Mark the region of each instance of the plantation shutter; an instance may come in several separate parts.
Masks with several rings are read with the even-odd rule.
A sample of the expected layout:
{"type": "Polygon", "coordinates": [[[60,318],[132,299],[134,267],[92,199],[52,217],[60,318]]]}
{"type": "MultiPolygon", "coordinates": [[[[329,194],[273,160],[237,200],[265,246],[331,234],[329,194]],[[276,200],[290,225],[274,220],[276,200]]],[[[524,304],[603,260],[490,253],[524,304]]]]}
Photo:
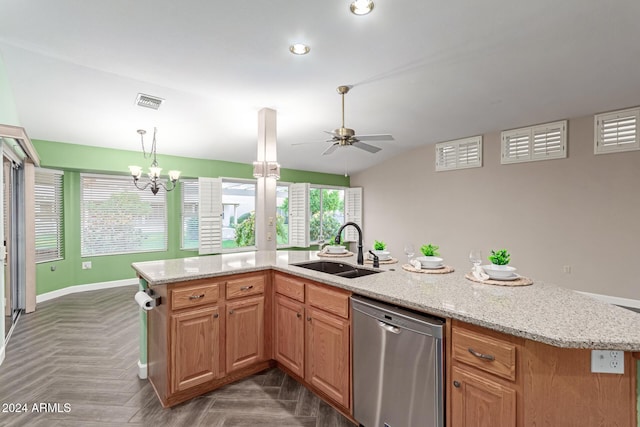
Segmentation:
{"type": "MultiPolygon", "coordinates": [[[[345,189],[345,222],[353,222],[362,228],[362,188],[358,187],[345,189]]],[[[345,241],[350,242],[358,242],[358,235],[357,230],[353,227],[347,227],[345,230],[345,241]]]]}
{"type": "Polygon", "coordinates": [[[482,166],[482,136],[475,137],[441,143],[436,144],[436,171],[440,171],[480,167],[482,166]]]}
{"type": "Polygon", "coordinates": [[[501,163],[503,164],[562,158],[566,158],[566,145],[567,121],[556,122],[502,132],[501,157],[501,163]]]}
{"type": "Polygon", "coordinates": [[[640,149],[640,142],[637,129],[640,118],[640,109],[629,109],[598,115],[595,116],[595,136],[594,149],[595,154],[602,154],[614,152],[630,151],[640,149]]]}
{"type": "Polygon", "coordinates": [[[207,254],[218,253],[222,250],[222,217],[223,213],[222,202],[222,178],[198,178],[199,200],[198,218],[199,226],[199,255],[207,254]]]}
{"type": "Polygon", "coordinates": [[[540,159],[540,160],[552,158],[562,158],[566,157],[566,121],[558,122],[548,125],[539,126],[532,128],[532,159],[535,160],[540,159]]]}
{"type": "Polygon", "coordinates": [[[63,197],[63,171],[36,168],[35,173],[35,185],[34,189],[35,209],[35,234],[36,262],[43,262],[63,259],[64,253],[63,197]]]}
{"type": "Polygon", "coordinates": [[[301,183],[297,184],[291,184],[289,188],[289,238],[291,246],[302,247],[309,247],[309,231],[308,231],[310,215],[309,194],[310,185],[307,183],[301,183]]]}
{"type": "Polygon", "coordinates": [[[198,218],[199,191],[198,180],[181,180],[181,191],[182,201],[181,212],[182,234],[182,249],[197,249],[199,238],[199,216],[198,218]]]}
{"type": "Polygon", "coordinates": [[[166,192],[162,191],[155,195],[149,190],[142,191],[136,188],[129,177],[87,174],[81,174],[80,183],[81,187],[80,216],[81,242],[81,257],[144,252],[167,251],[167,223],[166,192]]]}
{"type": "Polygon", "coordinates": [[[530,143],[530,132],[527,130],[518,130],[514,131],[502,132],[502,159],[501,163],[511,163],[524,161],[528,161],[530,158],[530,153],[529,149],[530,143]]]}

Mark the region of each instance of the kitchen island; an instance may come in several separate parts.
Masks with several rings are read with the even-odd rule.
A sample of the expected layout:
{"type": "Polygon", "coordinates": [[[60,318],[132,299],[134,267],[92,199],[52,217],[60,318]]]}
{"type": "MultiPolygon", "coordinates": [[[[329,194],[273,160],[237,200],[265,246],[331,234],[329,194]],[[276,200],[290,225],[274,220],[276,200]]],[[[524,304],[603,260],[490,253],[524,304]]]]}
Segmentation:
{"type": "MultiPolygon", "coordinates": [[[[585,375],[584,382],[576,382],[577,391],[590,387],[592,382],[603,389],[591,397],[583,398],[592,405],[613,403],[600,400],[612,393],[624,393],[624,402],[599,413],[607,419],[609,411],[626,412],[625,420],[636,419],[635,397],[636,377],[636,364],[630,353],[640,351],[640,315],[625,309],[613,306],[572,291],[536,281],[535,274],[526,274],[534,280],[534,285],[522,287],[503,287],[475,283],[464,278],[465,270],[446,274],[421,274],[404,271],[399,264],[381,265],[383,273],[350,279],[297,267],[296,263],[320,259],[315,251],[273,251],[240,253],[201,257],[134,263],[133,267],[141,279],[141,286],[159,289],[178,283],[182,286],[246,274],[264,274],[263,300],[265,351],[260,360],[267,364],[274,354],[271,332],[273,328],[272,280],[289,278],[363,296],[447,319],[446,356],[447,383],[461,384],[454,376],[460,374],[465,381],[462,386],[447,387],[447,414],[467,411],[456,406],[472,404],[465,394],[480,380],[500,399],[482,403],[505,412],[504,396],[508,398],[505,423],[495,425],[532,425],[554,417],[552,410],[540,411],[547,403],[558,403],[554,393],[536,380],[543,378],[563,379],[567,376],[585,375]],[[492,372],[482,367],[475,367],[454,352],[456,340],[464,344],[462,338],[509,346],[513,375],[503,378],[481,378],[480,373],[492,372]],[[571,365],[586,364],[590,353],[587,349],[621,350],[625,352],[625,375],[589,374],[589,367],[572,373],[566,371],[571,365]],[[538,354],[559,366],[547,366],[538,354]]],[[[355,265],[355,257],[331,260],[355,265]]],[[[349,401],[338,408],[349,415],[349,401]]],[[[569,386],[561,391],[566,394],[575,391],[569,386]]],[[[582,406],[577,405],[577,413],[583,412],[582,406]]],[[[146,353],[141,349],[141,363],[146,353]]],[[[456,421],[449,416],[448,423],[456,421]]],[[[466,425],[458,421],[454,425],[466,425]]]]}

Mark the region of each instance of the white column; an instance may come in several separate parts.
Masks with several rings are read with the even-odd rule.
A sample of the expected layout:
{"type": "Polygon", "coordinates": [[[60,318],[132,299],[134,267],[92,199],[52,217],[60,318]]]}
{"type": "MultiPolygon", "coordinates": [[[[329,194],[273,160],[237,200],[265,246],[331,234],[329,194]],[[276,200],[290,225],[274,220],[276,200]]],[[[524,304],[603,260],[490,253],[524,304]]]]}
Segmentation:
{"type": "MultiPolygon", "coordinates": [[[[275,178],[271,177],[268,178],[262,177],[257,179],[256,224],[255,223],[256,243],[257,250],[276,250],[277,246],[276,225],[276,188],[277,182],[275,178]]],[[[258,130],[257,161],[262,162],[277,162],[276,110],[264,108],[258,112],[258,130]]]]}

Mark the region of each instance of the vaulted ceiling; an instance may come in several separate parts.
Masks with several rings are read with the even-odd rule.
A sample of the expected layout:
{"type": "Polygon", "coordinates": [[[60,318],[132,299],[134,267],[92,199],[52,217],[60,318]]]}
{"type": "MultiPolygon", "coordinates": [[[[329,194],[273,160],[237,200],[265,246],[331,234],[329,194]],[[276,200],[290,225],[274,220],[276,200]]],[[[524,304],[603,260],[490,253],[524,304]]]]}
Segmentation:
{"type": "Polygon", "coordinates": [[[136,129],[158,127],[158,153],[250,163],[256,158],[257,111],[265,106],[278,110],[278,155],[281,167],[335,173],[355,173],[413,147],[484,133],[601,112],[640,104],[640,3],[636,0],[535,0],[436,1],[432,0],[375,0],[374,12],[363,17],[349,13],[349,0],[304,1],[300,0],[186,0],[32,1],[0,0],[0,46],[21,122],[32,138],[133,150],[140,149],[136,129]],[[326,131],[340,127],[340,98],[335,89],[341,84],[354,86],[346,96],[346,126],[361,134],[392,133],[395,141],[370,143],[383,149],[375,155],[349,146],[326,156],[320,155],[328,147],[326,131]],[[158,112],[133,105],[139,92],[166,99],[158,112]],[[310,54],[296,57],[288,51],[290,43],[301,41],[311,46],[310,54]]]}

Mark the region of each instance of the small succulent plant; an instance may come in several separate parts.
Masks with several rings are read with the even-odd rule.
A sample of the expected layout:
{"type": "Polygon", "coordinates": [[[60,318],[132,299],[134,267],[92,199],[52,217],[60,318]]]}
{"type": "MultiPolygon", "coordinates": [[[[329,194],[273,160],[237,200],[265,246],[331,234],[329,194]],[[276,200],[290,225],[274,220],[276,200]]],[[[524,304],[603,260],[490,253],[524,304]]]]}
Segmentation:
{"type": "Polygon", "coordinates": [[[510,261],[510,254],[504,249],[500,250],[496,251],[492,250],[491,253],[488,258],[493,264],[498,265],[507,265],[510,261]]]}
{"type": "Polygon", "coordinates": [[[381,241],[375,240],[374,245],[374,250],[384,250],[386,247],[387,246],[385,242],[381,241]]]}
{"type": "Polygon", "coordinates": [[[426,244],[428,245],[422,245],[420,249],[421,251],[424,256],[437,256],[440,254],[436,251],[440,248],[437,246],[430,244],[426,244]]]}

